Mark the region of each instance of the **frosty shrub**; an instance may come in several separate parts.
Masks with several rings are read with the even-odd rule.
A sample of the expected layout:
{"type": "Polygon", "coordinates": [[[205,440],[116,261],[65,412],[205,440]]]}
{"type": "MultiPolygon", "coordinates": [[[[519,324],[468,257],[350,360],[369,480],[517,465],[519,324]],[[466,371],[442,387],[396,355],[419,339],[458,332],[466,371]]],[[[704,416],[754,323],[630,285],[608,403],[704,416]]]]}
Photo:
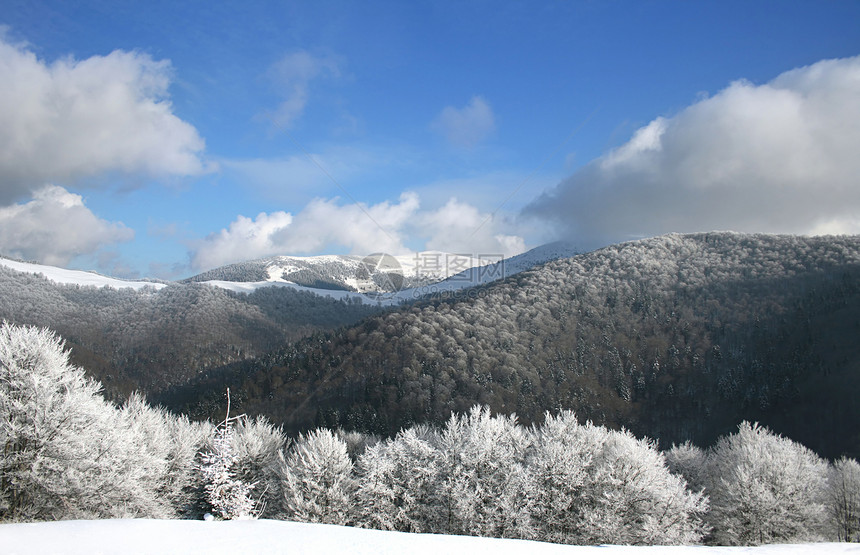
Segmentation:
{"type": "Polygon", "coordinates": [[[440,531],[444,528],[439,508],[443,506],[440,477],[441,454],[438,448],[438,434],[428,427],[418,426],[401,431],[395,438],[374,445],[365,450],[358,461],[359,488],[357,493],[359,520],[360,525],[378,529],[420,533],[440,531]]]}
{"type": "Polygon", "coordinates": [[[353,474],[353,464],[348,454],[346,444],[328,429],[319,429],[298,437],[288,455],[280,451],[278,469],[282,481],[283,499],[286,518],[303,522],[312,522],[332,524],[350,524],[356,486],[353,474]]]}
{"type": "Polygon", "coordinates": [[[525,463],[531,437],[518,425],[515,416],[491,416],[489,408],[476,406],[464,415],[452,415],[441,432],[439,441],[440,459],[440,490],[442,506],[437,508],[445,520],[442,531],[447,533],[499,537],[528,538],[533,536],[530,505],[533,489],[533,482],[525,463]]]}
{"type": "Polygon", "coordinates": [[[831,468],[828,478],[827,493],[827,504],[829,515],[835,529],[835,536],[840,541],[860,542],[860,465],[856,460],[843,457],[835,462],[831,468]]]}
{"type": "Polygon", "coordinates": [[[812,541],[821,539],[824,514],[824,500],[827,464],[810,450],[759,425],[743,422],[738,428],[738,432],[721,438],[708,454],[705,484],[711,503],[711,510],[708,517],[717,543],[727,545],[747,545],[812,541]]]}
{"type": "Polygon", "coordinates": [[[535,447],[530,466],[535,479],[533,517],[540,539],[561,543],[584,544],[616,543],[621,544],[690,544],[700,540],[704,532],[702,517],[707,510],[707,502],[703,495],[689,492],[683,479],[670,473],[662,455],[651,440],[639,440],[626,431],[614,431],[590,424],[580,425],[572,412],[563,412],[556,416],[547,414],[544,424],[534,430],[535,447]]]}
{"type": "Polygon", "coordinates": [[[238,457],[235,452],[233,419],[228,417],[216,428],[211,450],[201,452],[199,468],[205,485],[206,498],[213,511],[223,519],[247,519],[256,518],[259,513],[257,505],[252,496],[252,491],[256,484],[246,482],[236,475],[238,457]]]}
{"type": "Polygon", "coordinates": [[[48,520],[76,518],[147,516],[167,516],[171,511],[158,497],[151,479],[160,473],[161,463],[134,446],[136,430],[118,410],[101,398],[99,384],[86,377],[83,370],[70,364],[61,340],[49,330],[15,326],[5,323],[0,326],[0,443],[2,450],[0,461],[0,520],[48,520]]]}

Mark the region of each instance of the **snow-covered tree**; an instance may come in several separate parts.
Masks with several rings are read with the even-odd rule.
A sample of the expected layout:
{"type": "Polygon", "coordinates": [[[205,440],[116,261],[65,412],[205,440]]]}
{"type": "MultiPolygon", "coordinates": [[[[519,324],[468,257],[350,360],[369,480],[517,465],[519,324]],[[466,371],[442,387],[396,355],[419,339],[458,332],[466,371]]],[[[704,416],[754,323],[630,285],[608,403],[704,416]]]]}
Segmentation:
{"type": "Polygon", "coordinates": [[[247,519],[256,518],[259,513],[257,505],[251,494],[256,484],[246,482],[235,475],[238,458],[235,452],[233,419],[228,416],[216,429],[210,450],[201,451],[199,469],[203,478],[207,501],[211,507],[222,519],[247,519]]]}
{"type": "Polygon", "coordinates": [[[683,477],[687,482],[689,488],[694,491],[699,491],[705,486],[703,472],[705,472],[707,460],[707,452],[688,441],[678,445],[675,445],[669,450],[664,453],[667,465],[670,471],[683,477]]]}
{"type": "Polygon", "coordinates": [[[83,370],[70,364],[62,341],[49,330],[16,326],[4,323],[0,327],[0,466],[0,520],[49,520],[69,518],[144,516],[162,516],[168,511],[155,496],[148,480],[150,465],[144,471],[138,466],[137,451],[129,449],[129,428],[119,411],[100,396],[98,383],[86,377],[83,370]]]}
{"type": "Polygon", "coordinates": [[[687,544],[699,541],[704,533],[702,518],[708,503],[702,494],[688,491],[684,479],[669,472],[662,454],[650,440],[639,440],[626,431],[614,431],[588,423],[580,426],[572,412],[563,412],[556,416],[547,414],[544,424],[535,430],[535,449],[530,465],[537,484],[533,512],[540,538],[555,542],[581,544],[611,543],[634,544],[687,544]]]}
{"type": "Polygon", "coordinates": [[[395,438],[369,447],[358,460],[359,487],[357,494],[359,517],[359,524],[373,528],[418,533],[439,531],[443,529],[439,509],[442,505],[439,477],[441,455],[438,448],[438,435],[430,428],[419,426],[401,431],[395,438]]]}
{"type": "Polygon", "coordinates": [[[299,437],[288,454],[280,453],[278,466],[282,484],[286,517],[297,521],[333,524],[347,524],[351,521],[356,485],[353,475],[353,463],[348,454],[346,444],[328,429],[317,429],[299,437]]]}
{"type": "Polygon", "coordinates": [[[860,541],[860,464],[854,459],[843,457],[834,463],[829,472],[827,488],[827,504],[829,515],[835,529],[837,539],[841,541],[849,541],[856,542],[860,541]]]}
{"type": "Polygon", "coordinates": [[[283,513],[283,494],[278,469],[279,453],[288,445],[288,441],[280,428],[274,426],[265,417],[259,416],[255,419],[243,418],[235,422],[233,437],[233,447],[235,458],[234,470],[237,478],[247,483],[255,484],[255,496],[260,498],[260,515],[264,517],[274,517],[283,513]]]}
{"type": "Polygon", "coordinates": [[[543,425],[534,429],[535,448],[529,462],[535,481],[535,492],[532,510],[538,539],[559,543],[573,543],[577,541],[582,511],[588,489],[587,468],[591,465],[594,454],[591,449],[586,449],[578,437],[579,425],[572,413],[564,412],[557,417],[548,414],[543,425]]]}
{"type": "Polygon", "coordinates": [[[153,512],[152,516],[173,517],[194,515],[195,491],[198,475],[195,462],[197,454],[211,430],[211,423],[191,423],[186,417],[173,415],[162,408],[149,406],[141,395],[133,394],[121,408],[121,424],[123,428],[123,448],[128,454],[136,471],[140,474],[140,482],[146,485],[146,492],[142,492],[140,496],[154,495],[161,514],[153,512]]]}
{"type": "Polygon", "coordinates": [[[822,537],[822,529],[827,468],[826,462],[805,447],[756,424],[745,422],[739,425],[737,433],[721,438],[709,452],[705,480],[706,490],[710,497],[711,510],[708,516],[717,543],[729,545],[749,545],[780,542],[814,541],[822,537]]]}
{"type": "Polygon", "coordinates": [[[515,416],[491,416],[489,408],[476,406],[464,415],[452,415],[440,435],[439,443],[441,472],[440,483],[443,506],[439,508],[447,521],[442,530],[449,533],[499,537],[532,538],[531,506],[532,479],[525,463],[531,437],[517,424],[515,416]]]}

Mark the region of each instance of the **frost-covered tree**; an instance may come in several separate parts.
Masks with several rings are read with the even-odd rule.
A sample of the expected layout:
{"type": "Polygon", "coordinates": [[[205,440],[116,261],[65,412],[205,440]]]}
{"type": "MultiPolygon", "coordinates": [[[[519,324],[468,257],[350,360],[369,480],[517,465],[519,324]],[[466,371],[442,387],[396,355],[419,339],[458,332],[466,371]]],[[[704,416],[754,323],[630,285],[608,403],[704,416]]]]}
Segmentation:
{"type": "Polygon", "coordinates": [[[531,439],[524,429],[517,425],[516,416],[491,416],[489,408],[476,406],[464,415],[452,415],[440,435],[439,443],[441,472],[440,483],[443,504],[439,509],[446,520],[443,531],[448,533],[499,537],[529,538],[533,536],[530,505],[533,487],[532,478],[526,466],[526,458],[531,439]]]}
{"type": "Polygon", "coordinates": [[[717,543],[729,545],[747,545],[783,542],[815,541],[821,538],[824,513],[824,500],[827,465],[822,459],[805,447],[756,424],[744,422],[739,425],[737,433],[722,437],[709,452],[705,479],[706,489],[711,501],[711,510],[708,516],[717,543]]]}
{"type": "Polygon", "coordinates": [[[62,341],[49,330],[15,326],[5,323],[0,326],[0,487],[0,520],[49,520],[71,518],[146,516],[164,516],[168,511],[155,496],[149,473],[157,461],[148,460],[145,469],[138,466],[140,451],[133,449],[129,424],[117,409],[100,397],[100,384],[86,377],[83,370],[70,364],[62,341]]]}
{"type": "Polygon", "coordinates": [[[141,395],[133,394],[121,408],[121,420],[123,428],[124,448],[130,456],[136,469],[141,475],[141,480],[153,494],[167,517],[194,516],[195,493],[198,477],[195,459],[211,430],[211,423],[191,423],[186,417],[172,415],[162,408],[149,406],[141,395]]]}
{"type": "Polygon", "coordinates": [[[689,440],[679,445],[675,445],[669,450],[665,452],[666,463],[670,471],[685,478],[690,489],[694,491],[698,491],[705,487],[703,474],[705,471],[707,460],[707,453],[702,449],[693,444],[689,440]]]}
{"type": "Polygon", "coordinates": [[[257,505],[251,494],[256,484],[246,482],[235,475],[238,458],[235,452],[233,419],[228,417],[216,428],[211,448],[200,453],[199,469],[203,477],[206,499],[214,512],[223,519],[247,519],[256,518],[259,513],[257,505]]]}
{"type": "Polygon", "coordinates": [[[381,441],[379,436],[352,430],[349,431],[339,428],[333,433],[346,444],[348,453],[350,457],[353,461],[357,461],[360,456],[370,447],[374,446],[381,441]]]}
{"type": "Polygon", "coordinates": [[[836,532],[836,537],[841,541],[849,541],[856,542],[860,541],[860,464],[854,459],[843,457],[834,463],[829,471],[827,490],[827,505],[829,514],[836,532]]]}
{"type": "Polygon", "coordinates": [[[533,430],[535,447],[529,462],[535,481],[535,492],[532,509],[533,519],[536,524],[538,539],[559,543],[574,543],[578,540],[581,515],[589,481],[587,469],[591,464],[594,453],[583,445],[578,437],[579,425],[572,413],[564,412],[557,417],[548,414],[543,425],[533,430]]]}
{"type": "Polygon", "coordinates": [[[359,458],[357,466],[359,481],[357,496],[359,524],[373,528],[418,533],[435,532],[444,529],[440,520],[442,501],[439,481],[441,454],[438,448],[438,434],[430,428],[420,426],[401,431],[395,438],[371,446],[359,458]]]}
{"type": "Polygon", "coordinates": [[[581,544],[611,543],[634,544],[687,544],[699,541],[704,533],[702,518],[708,503],[702,494],[687,491],[685,480],[669,472],[662,454],[650,440],[639,440],[626,431],[614,431],[588,423],[580,426],[572,412],[563,412],[556,416],[547,414],[544,424],[535,430],[535,448],[530,464],[537,484],[533,512],[540,538],[555,542],[581,544]]]}
{"type": "Polygon", "coordinates": [[[299,437],[287,456],[280,452],[278,468],[282,481],[285,515],[289,519],[305,522],[314,522],[332,524],[348,524],[351,520],[356,485],[353,475],[353,463],[348,455],[346,443],[327,429],[317,429],[299,437]]]}
{"type": "Polygon", "coordinates": [[[234,470],[237,478],[247,483],[255,484],[255,496],[260,498],[260,517],[275,517],[283,512],[281,479],[278,474],[279,454],[289,443],[281,428],[273,426],[265,417],[259,416],[255,419],[243,418],[235,422],[233,437],[233,446],[235,458],[234,470]]]}

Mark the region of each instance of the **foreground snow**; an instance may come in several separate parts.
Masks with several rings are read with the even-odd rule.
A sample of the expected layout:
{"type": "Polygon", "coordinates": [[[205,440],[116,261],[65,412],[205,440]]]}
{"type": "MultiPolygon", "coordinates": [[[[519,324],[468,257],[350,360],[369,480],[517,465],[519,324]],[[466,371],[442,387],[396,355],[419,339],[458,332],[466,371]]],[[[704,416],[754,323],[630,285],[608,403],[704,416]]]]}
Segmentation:
{"type": "Polygon", "coordinates": [[[128,554],[197,553],[209,555],[250,553],[367,554],[384,554],[435,555],[457,553],[502,555],[507,554],[630,555],[666,553],[674,555],[697,555],[749,553],[755,555],[860,554],[860,544],[826,544],[780,545],[740,548],[690,546],[686,547],[565,546],[530,541],[390,532],[326,525],[265,520],[212,522],[168,520],[103,520],[99,521],[70,521],[24,524],[0,524],[0,551],[7,555],[52,553],[63,554],[120,553],[128,554]]]}

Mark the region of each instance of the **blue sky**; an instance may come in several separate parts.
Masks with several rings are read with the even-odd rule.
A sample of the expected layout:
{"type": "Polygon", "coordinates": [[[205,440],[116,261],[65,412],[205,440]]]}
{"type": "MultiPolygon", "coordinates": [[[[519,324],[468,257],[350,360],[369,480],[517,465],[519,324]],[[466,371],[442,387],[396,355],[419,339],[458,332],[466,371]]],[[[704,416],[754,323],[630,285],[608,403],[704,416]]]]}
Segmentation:
{"type": "Polygon", "coordinates": [[[731,229],[754,232],[816,233],[860,231],[860,171],[855,160],[860,138],[860,3],[856,2],[197,2],[51,2],[4,0],[0,16],[0,253],[63,266],[92,269],[122,277],[183,277],[225,263],[274,254],[404,252],[427,249],[476,254],[513,254],[553,239],[569,239],[585,248],[658,233],[731,229]]]}

